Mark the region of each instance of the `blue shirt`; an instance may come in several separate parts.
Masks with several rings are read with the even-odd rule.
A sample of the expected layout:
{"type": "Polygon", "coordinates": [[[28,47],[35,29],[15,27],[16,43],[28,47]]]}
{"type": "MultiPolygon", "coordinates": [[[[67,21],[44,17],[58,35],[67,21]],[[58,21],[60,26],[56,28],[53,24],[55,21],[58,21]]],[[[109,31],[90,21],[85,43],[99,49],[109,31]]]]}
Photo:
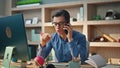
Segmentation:
{"type": "Polygon", "coordinates": [[[72,38],[73,36],[73,40],[70,42],[68,42],[68,39],[65,40],[60,37],[57,33],[53,33],[51,40],[46,44],[46,47],[40,48],[37,55],[40,55],[44,57],[45,58],[48,56],[51,51],[52,47],[54,49],[56,58],[57,58],[58,62],[67,62],[72,60],[72,56],[71,53],[73,53],[74,57],[78,57],[79,53],[80,54],[81,62],[83,63],[87,58],[86,42],[86,38],[85,35],[81,34],[80,32],[74,31],[73,30],[72,38]]]}

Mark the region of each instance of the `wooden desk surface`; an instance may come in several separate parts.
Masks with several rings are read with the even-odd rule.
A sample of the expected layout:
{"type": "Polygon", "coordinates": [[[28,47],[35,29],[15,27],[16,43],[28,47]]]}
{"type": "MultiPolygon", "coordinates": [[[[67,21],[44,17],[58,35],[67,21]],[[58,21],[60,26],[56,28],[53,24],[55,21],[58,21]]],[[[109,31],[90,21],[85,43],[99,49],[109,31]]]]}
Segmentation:
{"type": "MultiPolygon", "coordinates": [[[[39,67],[35,65],[33,61],[31,65],[27,65],[27,68],[37,68],[39,67]]],[[[95,68],[89,65],[81,65],[81,68],[95,68]]],[[[11,63],[11,65],[20,66],[20,62],[16,63],[11,63]]],[[[54,66],[57,68],[67,68],[69,67],[59,66],[54,66]]],[[[2,64],[2,61],[0,59],[0,68],[1,68],[2,64]]]]}

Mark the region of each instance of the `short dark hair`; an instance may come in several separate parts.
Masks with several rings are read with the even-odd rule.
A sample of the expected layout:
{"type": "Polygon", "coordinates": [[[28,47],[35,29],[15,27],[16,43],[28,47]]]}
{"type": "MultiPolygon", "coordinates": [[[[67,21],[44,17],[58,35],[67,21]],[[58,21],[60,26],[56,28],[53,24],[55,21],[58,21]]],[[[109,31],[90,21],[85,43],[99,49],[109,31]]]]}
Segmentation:
{"type": "Polygon", "coordinates": [[[58,10],[54,13],[56,14],[53,14],[52,18],[62,16],[64,16],[67,24],[68,23],[70,22],[70,16],[69,12],[63,9],[62,10],[58,10]]]}

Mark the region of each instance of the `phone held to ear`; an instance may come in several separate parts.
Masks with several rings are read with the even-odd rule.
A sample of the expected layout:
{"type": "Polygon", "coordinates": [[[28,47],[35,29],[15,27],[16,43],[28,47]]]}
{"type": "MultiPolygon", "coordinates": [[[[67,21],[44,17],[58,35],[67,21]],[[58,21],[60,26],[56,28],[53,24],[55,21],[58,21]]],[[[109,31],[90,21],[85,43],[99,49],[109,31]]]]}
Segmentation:
{"type": "Polygon", "coordinates": [[[68,31],[65,29],[64,31],[67,36],[68,32],[68,31]]]}
{"type": "MultiPolygon", "coordinates": [[[[68,31],[65,29],[64,31],[67,36],[68,32],[68,31]]],[[[69,26],[67,23],[65,26],[69,26]]]]}

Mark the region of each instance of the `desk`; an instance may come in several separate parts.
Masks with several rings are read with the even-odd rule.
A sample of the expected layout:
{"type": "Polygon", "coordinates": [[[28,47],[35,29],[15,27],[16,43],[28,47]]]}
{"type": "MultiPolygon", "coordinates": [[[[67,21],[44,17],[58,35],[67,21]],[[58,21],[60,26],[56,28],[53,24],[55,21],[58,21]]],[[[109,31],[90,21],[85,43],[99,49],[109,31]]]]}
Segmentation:
{"type": "MultiPolygon", "coordinates": [[[[39,67],[35,65],[33,61],[31,65],[29,64],[27,64],[27,68],[37,68],[39,67]]],[[[11,62],[12,67],[13,66],[17,66],[20,67],[20,62],[14,63],[16,62],[11,62]]],[[[2,60],[0,60],[0,68],[2,68],[2,60]]]]}
{"type": "MultiPolygon", "coordinates": [[[[81,65],[81,67],[79,68],[95,68],[89,65],[81,65]]],[[[59,66],[54,66],[57,68],[67,68],[69,67],[59,66]]]]}
{"type": "MultiPolygon", "coordinates": [[[[37,68],[39,67],[35,65],[33,61],[31,65],[27,65],[27,68],[37,68]]],[[[89,65],[81,65],[81,68],[95,68],[89,65]]],[[[20,66],[20,62],[16,63],[11,63],[11,65],[20,66]]],[[[67,68],[69,67],[59,66],[54,66],[57,68],[67,68]]],[[[2,61],[0,59],[0,68],[1,68],[2,64],[2,61]]]]}

